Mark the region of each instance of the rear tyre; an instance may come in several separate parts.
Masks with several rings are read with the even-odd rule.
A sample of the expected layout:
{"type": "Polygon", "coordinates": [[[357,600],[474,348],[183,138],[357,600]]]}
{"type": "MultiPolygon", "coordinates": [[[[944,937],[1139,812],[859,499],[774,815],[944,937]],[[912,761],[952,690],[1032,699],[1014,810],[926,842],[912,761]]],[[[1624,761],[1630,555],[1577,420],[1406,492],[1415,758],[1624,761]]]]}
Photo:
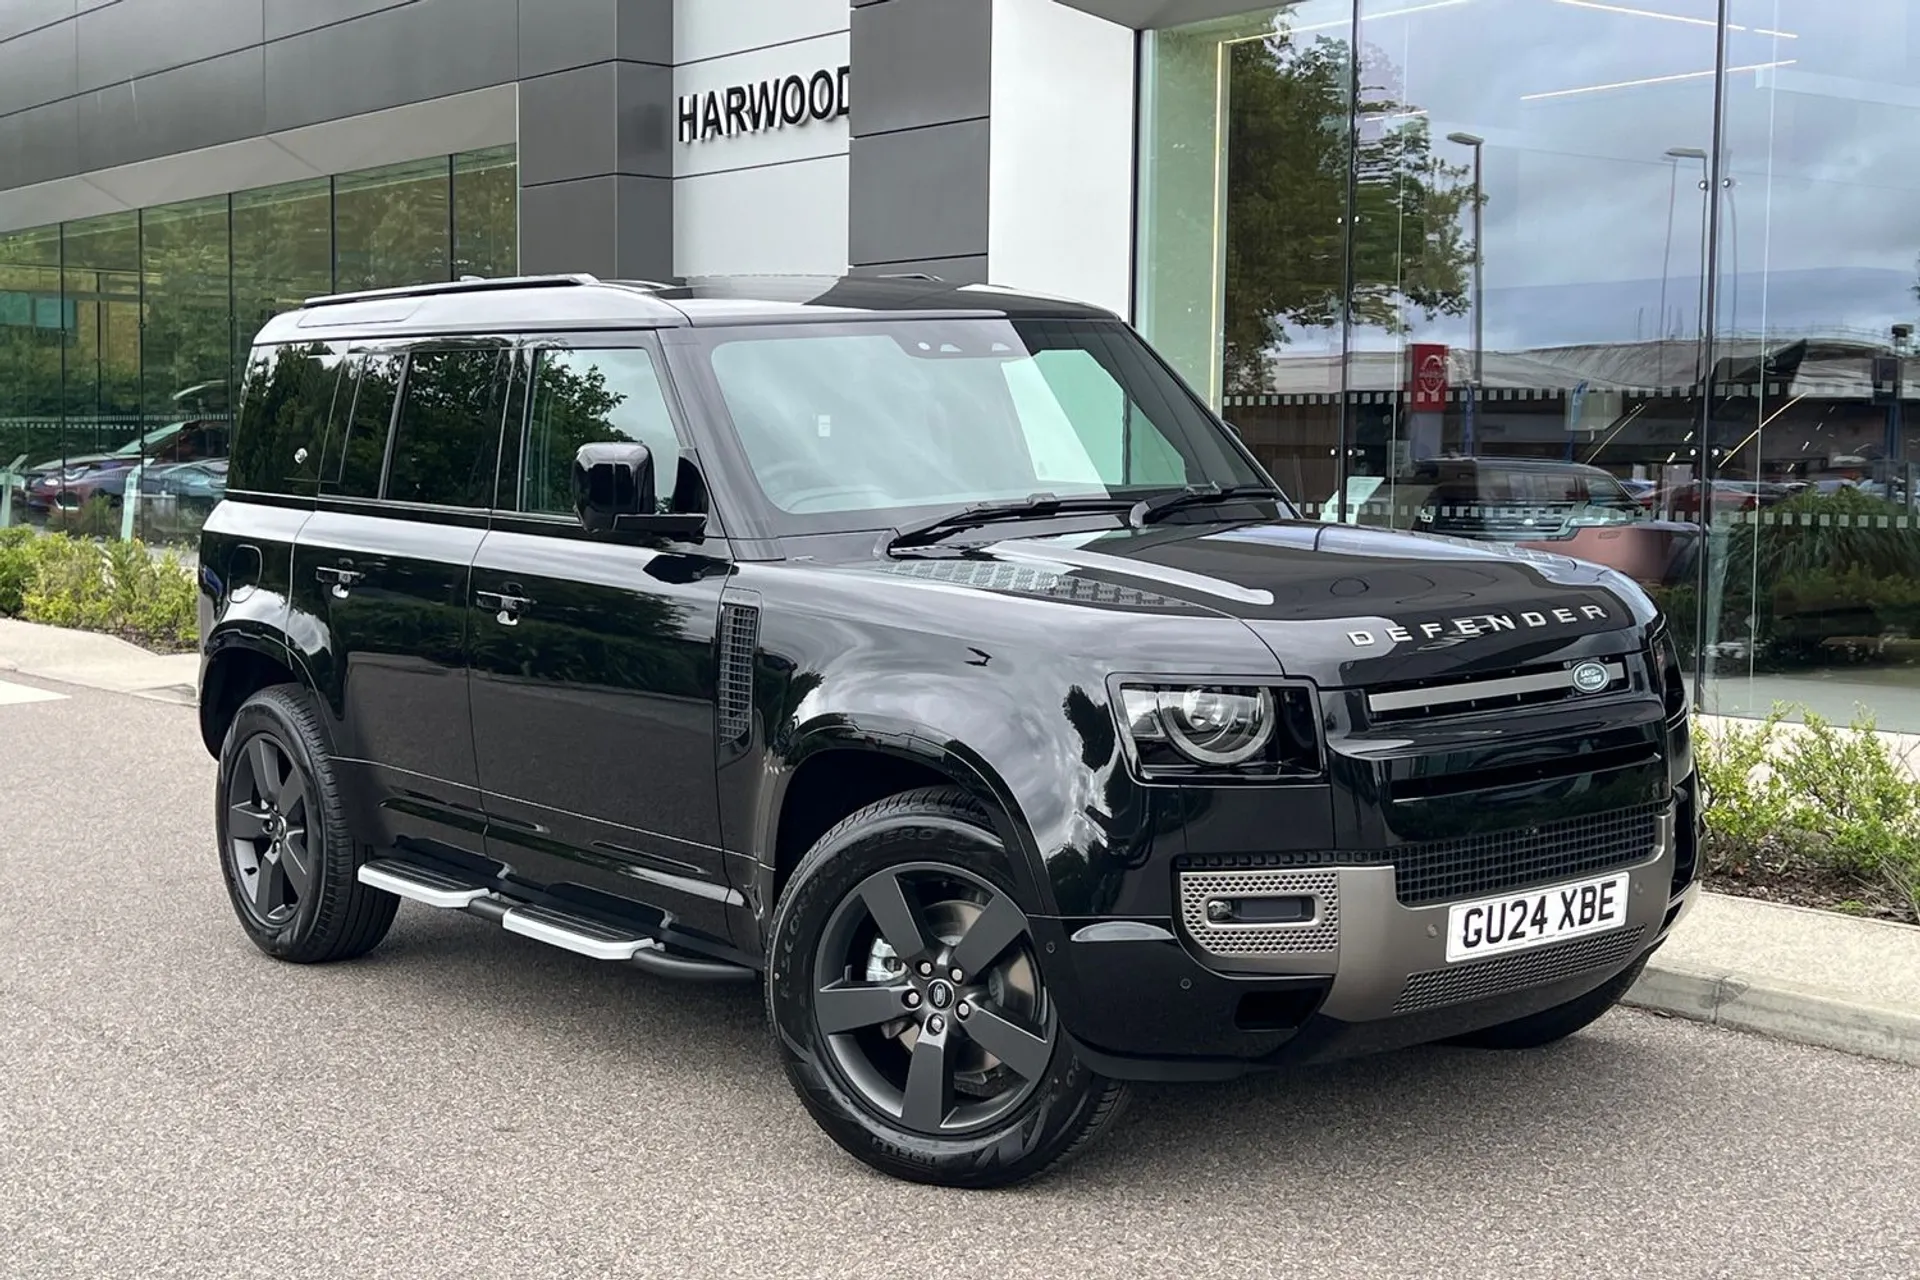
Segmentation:
{"type": "Polygon", "coordinates": [[[1127,1096],[1125,1086],[1096,1075],[1077,1059],[1044,985],[1028,921],[1011,893],[1007,856],[983,810],[955,788],[927,788],[892,797],[856,812],[823,836],[796,868],[779,902],[771,934],[767,1005],[788,1077],[815,1120],[840,1147],[880,1172],[915,1182],[975,1189],[1029,1180],[1075,1154],[1117,1117],[1127,1096]]]}
{"type": "Polygon", "coordinates": [[[226,735],[219,761],[216,820],[222,871],[236,915],[249,938],[267,955],[300,964],[354,958],[376,947],[391,926],[399,899],[358,882],[357,871],[367,854],[351,838],[326,737],[310,696],[296,686],[280,685],[256,692],[241,706],[226,735]]]}
{"type": "Polygon", "coordinates": [[[1452,1038],[1447,1043],[1477,1048],[1500,1050],[1523,1050],[1545,1046],[1577,1033],[1599,1019],[1620,1001],[1638,978],[1648,962],[1650,953],[1642,956],[1621,973],[1595,989],[1570,1001],[1525,1017],[1452,1038]]]}

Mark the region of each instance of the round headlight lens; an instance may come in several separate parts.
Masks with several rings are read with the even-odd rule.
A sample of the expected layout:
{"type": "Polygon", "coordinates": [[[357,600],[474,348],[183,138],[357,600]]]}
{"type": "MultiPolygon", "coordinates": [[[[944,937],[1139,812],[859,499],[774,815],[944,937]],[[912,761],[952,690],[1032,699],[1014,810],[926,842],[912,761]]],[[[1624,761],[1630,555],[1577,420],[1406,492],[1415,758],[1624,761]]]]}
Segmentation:
{"type": "Polygon", "coordinates": [[[1170,738],[1179,750],[1203,764],[1234,765],[1247,761],[1262,751],[1273,734],[1276,717],[1272,694],[1265,688],[1244,693],[1202,689],[1164,693],[1161,698],[1162,717],[1170,738]]]}

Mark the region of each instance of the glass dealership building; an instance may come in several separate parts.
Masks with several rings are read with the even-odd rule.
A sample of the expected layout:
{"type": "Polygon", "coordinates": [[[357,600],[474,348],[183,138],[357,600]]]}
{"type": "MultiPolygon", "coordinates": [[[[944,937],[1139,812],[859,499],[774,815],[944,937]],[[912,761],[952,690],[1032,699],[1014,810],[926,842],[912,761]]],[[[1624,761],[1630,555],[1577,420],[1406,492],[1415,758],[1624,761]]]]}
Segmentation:
{"type": "MultiPolygon", "coordinates": [[[[713,272],[915,271],[1088,298],[1131,318],[1317,519],[1440,530],[1595,557],[1633,573],[1658,596],[1690,648],[1704,709],[1746,715],[1788,698],[1843,718],[1864,702],[1888,729],[1920,729],[1920,509],[1906,415],[1920,307],[1920,234],[1907,201],[1920,175],[1920,0],[1306,0],[1282,6],[1206,0],[115,0],[11,7],[0,15],[0,466],[132,449],[163,469],[217,458],[236,368],[260,321],[314,293],[526,270],[653,278],[713,272]]],[[[74,522],[77,508],[22,499],[32,518],[74,522]]]]}

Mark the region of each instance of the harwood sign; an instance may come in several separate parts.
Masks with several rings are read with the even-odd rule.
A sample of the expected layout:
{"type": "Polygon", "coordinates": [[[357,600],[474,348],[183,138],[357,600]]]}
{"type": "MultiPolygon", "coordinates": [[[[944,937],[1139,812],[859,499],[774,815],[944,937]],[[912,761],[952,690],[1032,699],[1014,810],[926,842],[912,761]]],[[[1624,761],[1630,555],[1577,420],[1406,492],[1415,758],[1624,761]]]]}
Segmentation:
{"type": "Polygon", "coordinates": [[[679,96],[677,141],[688,143],[833,119],[848,114],[849,66],[843,65],[835,69],[820,69],[808,76],[794,75],[679,96]]]}

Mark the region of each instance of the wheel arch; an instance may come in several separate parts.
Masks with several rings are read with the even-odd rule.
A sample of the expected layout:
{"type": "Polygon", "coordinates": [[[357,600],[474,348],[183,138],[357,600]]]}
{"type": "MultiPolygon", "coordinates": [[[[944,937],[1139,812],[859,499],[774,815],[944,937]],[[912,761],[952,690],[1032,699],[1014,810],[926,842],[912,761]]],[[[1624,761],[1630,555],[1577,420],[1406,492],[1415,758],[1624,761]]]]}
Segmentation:
{"type": "Polygon", "coordinates": [[[272,633],[232,626],[215,631],[204,643],[198,702],[200,735],[206,751],[217,758],[232,720],[246,700],[261,689],[291,682],[311,691],[315,686],[306,666],[285,638],[272,633]]]}
{"type": "Polygon", "coordinates": [[[1053,909],[1033,832],[1011,788],[991,765],[961,744],[922,725],[890,719],[841,715],[795,733],[766,791],[755,834],[763,902],[771,909],[794,867],[821,835],[849,814],[888,796],[930,785],[953,785],[980,804],[1008,855],[1015,890],[1024,909],[1044,915],[1053,909]]]}

